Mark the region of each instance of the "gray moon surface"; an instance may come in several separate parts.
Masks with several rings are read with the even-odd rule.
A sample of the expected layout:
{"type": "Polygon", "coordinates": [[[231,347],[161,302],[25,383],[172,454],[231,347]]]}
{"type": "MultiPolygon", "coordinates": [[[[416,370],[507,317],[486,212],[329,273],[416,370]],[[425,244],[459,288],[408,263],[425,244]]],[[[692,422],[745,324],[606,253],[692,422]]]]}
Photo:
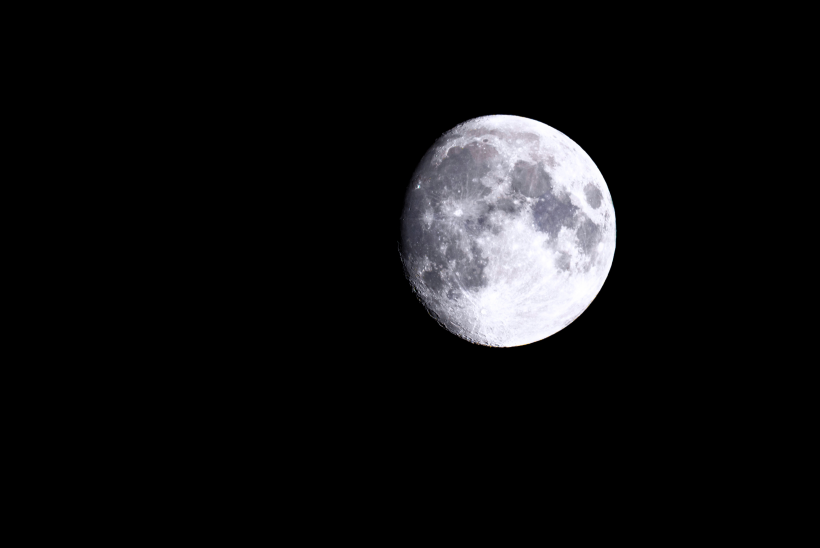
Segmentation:
{"type": "Polygon", "coordinates": [[[454,334],[473,343],[497,347],[519,346],[542,340],[569,325],[589,306],[604,284],[613,262],[616,237],[615,214],[611,196],[603,177],[589,156],[566,135],[540,122],[516,116],[498,115],[472,119],[445,133],[425,154],[413,175],[406,194],[401,221],[400,253],[406,275],[420,301],[440,324],[454,334]]]}

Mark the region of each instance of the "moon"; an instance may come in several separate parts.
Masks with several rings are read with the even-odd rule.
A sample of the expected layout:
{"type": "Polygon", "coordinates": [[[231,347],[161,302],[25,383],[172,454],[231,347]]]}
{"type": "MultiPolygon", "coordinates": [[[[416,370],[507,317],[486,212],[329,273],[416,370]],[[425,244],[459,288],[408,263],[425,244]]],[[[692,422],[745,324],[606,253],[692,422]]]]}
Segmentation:
{"type": "Polygon", "coordinates": [[[407,188],[401,220],[400,252],[405,274],[415,293],[432,317],[448,331],[472,343],[495,347],[521,346],[547,338],[573,322],[590,304],[601,289],[613,263],[616,237],[615,214],[609,189],[592,159],[566,135],[540,122],[518,116],[496,115],[471,119],[446,132],[423,156],[407,188]]]}

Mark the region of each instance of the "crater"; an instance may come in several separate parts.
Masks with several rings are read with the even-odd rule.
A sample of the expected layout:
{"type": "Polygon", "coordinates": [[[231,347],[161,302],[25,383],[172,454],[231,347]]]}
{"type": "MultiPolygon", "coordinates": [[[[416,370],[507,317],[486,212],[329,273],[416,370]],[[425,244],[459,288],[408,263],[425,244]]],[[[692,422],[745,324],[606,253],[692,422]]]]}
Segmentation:
{"type": "Polygon", "coordinates": [[[593,209],[597,209],[601,204],[603,196],[600,191],[596,186],[589,182],[584,188],[584,194],[587,202],[593,209]]]}

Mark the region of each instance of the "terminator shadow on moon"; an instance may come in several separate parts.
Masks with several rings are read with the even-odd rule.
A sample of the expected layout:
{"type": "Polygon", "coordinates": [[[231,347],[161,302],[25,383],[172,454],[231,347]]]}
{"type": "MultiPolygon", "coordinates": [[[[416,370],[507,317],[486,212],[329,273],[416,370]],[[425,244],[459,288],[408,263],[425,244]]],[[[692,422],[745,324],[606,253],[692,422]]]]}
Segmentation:
{"type": "Polygon", "coordinates": [[[405,274],[420,301],[439,324],[457,336],[477,344],[498,347],[519,346],[539,341],[566,327],[586,309],[602,287],[613,262],[616,232],[613,203],[603,176],[586,153],[568,137],[543,123],[516,116],[497,115],[472,119],[445,133],[425,154],[412,177],[405,198],[401,222],[400,252],[405,274]]]}

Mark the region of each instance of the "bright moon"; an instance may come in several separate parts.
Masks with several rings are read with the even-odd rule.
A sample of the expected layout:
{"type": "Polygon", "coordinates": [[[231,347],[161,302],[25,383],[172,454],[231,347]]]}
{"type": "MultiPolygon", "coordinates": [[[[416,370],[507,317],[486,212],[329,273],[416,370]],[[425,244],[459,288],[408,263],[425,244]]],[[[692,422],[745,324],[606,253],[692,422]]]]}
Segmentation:
{"type": "Polygon", "coordinates": [[[614,208],[606,183],[590,157],[566,135],[538,121],[514,116],[488,116],[467,121],[444,134],[427,152],[416,169],[407,191],[402,218],[401,255],[406,274],[414,290],[431,315],[447,330],[471,342],[496,347],[520,346],[544,339],[567,326],[587,308],[603,285],[613,261],[616,237],[614,208]]]}

